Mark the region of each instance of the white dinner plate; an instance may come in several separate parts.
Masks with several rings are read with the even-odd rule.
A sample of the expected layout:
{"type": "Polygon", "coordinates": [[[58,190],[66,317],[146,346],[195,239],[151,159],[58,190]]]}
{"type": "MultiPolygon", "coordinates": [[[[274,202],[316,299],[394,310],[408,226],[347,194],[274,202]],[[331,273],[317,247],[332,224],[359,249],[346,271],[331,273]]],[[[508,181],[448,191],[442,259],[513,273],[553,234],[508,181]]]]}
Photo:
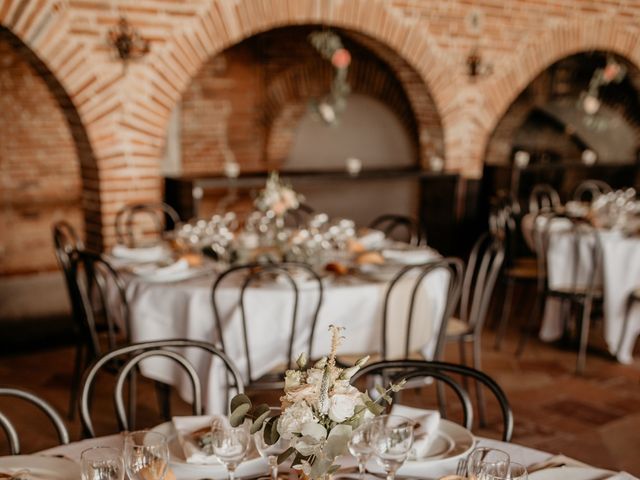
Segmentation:
{"type": "MultiPolygon", "coordinates": [[[[452,462],[452,465],[459,459],[467,455],[473,450],[475,442],[474,436],[470,431],[459,425],[449,420],[441,419],[439,425],[436,438],[423,458],[412,460],[407,460],[404,464],[398,471],[398,475],[423,477],[425,467],[435,466],[443,462],[452,462]]],[[[378,473],[383,473],[383,469],[375,461],[371,461],[366,465],[370,471],[378,473]]]]}
{"type": "MultiPolygon", "coordinates": [[[[184,480],[200,479],[204,478],[219,479],[228,479],[228,474],[224,465],[214,464],[191,464],[186,462],[183,452],[178,439],[177,434],[172,422],[166,422],[151,429],[152,430],[164,434],[168,439],[170,454],[170,465],[177,478],[184,480]]],[[[236,471],[236,477],[255,476],[262,474],[268,475],[268,466],[266,460],[260,457],[253,456],[253,458],[245,459],[239,466],[236,471]]],[[[253,455],[257,455],[256,451],[253,455]]]]}
{"type": "Polygon", "coordinates": [[[559,467],[555,468],[550,468],[534,472],[528,475],[529,480],[592,480],[599,479],[608,474],[612,475],[615,473],[607,470],[606,470],[589,467],[559,467]]]}
{"type": "Polygon", "coordinates": [[[60,480],[79,480],[81,476],[81,471],[79,465],[69,459],[64,458],[35,455],[17,455],[11,456],[0,457],[0,473],[16,473],[20,470],[27,469],[35,479],[60,480]]]}

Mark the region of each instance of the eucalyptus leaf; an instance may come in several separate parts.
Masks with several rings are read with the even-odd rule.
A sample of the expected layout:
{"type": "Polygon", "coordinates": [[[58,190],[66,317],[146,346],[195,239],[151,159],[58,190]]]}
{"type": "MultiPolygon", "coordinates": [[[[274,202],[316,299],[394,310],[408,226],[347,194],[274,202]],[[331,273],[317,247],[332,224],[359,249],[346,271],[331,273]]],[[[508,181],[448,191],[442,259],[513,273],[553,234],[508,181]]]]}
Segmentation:
{"type": "Polygon", "coordinates": [[[369,401],[365,403],[367,407],[375,416],[380,415],[384,412],[385,408],[380,405],[372,401],[369,401]]]}
{"type": "Polygon", "coordinates": [[[261,429],[264,422],[269,415],[270,414],[270,410],[269,406],[265,404],[261,404],[253,410],[253,415],[254,419],[250,431],[251,434],[255,434],[257,432],[261,429]]]}
{"type": "Polygon", "coordinates": [[[381,385],[377,384],[375,385],[375,389],[380,395],[384,395],[386,392],[386,391],[381,385]]]}
{"type": "Polygon", "coordinates": [[[232,412],[229,418],[230,424],[233,427],[237,427],[241,425],[244,421],[246,415],[251,407],[251,403],[250,405],[245,403],[240,405],[234,410],[232,412]]]}
{"type": "Polygon", "coordinates": [[[330,475],[334,473],[340,469],[341,465],[337,465],[337,464],[332,466],[327,470],[327,474],[330,475]]]}
{"type": "Polygon", "coordinates": [[[277,456],[277,463],[279,464],[284,462],[288,458],[296,451],[293,447],[289,447],[289,448],[277,456]]]}
{"type": "Polygon", "coordinates": [[[265,428],[263,432],[263,439],[267,445],[274,445],[279,439],[280,435],[277,429],[277,425],[278,417],[272,417],[267,420],[265,424],[265,428]]]}
{"type": "Polygon", "coordinates": [[[248,404],[250,409],[252,403],[248,396],[244,394],[239,394],[235,396],[234,396],[230,404],[230,411],[233,412],[241,405],[246,404],[248,404]]]}

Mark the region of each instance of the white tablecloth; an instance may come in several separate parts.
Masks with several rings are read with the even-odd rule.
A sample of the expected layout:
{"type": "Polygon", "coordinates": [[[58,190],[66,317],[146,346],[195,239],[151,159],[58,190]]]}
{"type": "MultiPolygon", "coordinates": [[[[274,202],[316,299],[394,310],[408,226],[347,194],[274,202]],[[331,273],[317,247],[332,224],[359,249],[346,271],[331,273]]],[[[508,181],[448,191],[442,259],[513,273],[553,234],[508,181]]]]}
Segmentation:
{"type": "MultiPolygon", "coordinates": [[[[604,302],[604,334],[608,350],[622,363],[631,363],[633,359],[632,355],[635,342],[640,332],[640,307],[636,305],[630,312],[628,328],[623,338],[623,327],[625,319],[627,300],[632,291],[640,286],[640,239],[636,237],[627,237],[617,231],[598,230],[597,234],[602,248],[602,277],[596,279],[596,285],[603,286],[604,302]]],[[[579,249],[580,256],[577,281],[574,280],[574,263],[572,234],[566,232],[566,219],[553,220],[547,253],[547,264],[549,284],[551,288],[565,287],[573,285],[585,285],[593,271],[593,263],[587,238],[582,239],[579,249]]],[[[540,338],[546,341],[557,340],[562,334],[562,315],[560,302],[556,299],[549,299],[546,303],[540,338]]]]}
{"type": "MultiPolygon", "coordinates": [[[[136,342],[175,338],[187,338],[217,343],[211,300],[212,277],[172,283],[155,283],[131,276],[127,282],[127,296],[131,311],[132,341],[136,342]]],[[[351,282],[339,283],[326,282],[323,303],[319,316],[311,354],[316,357],[329,353],[330,341],[328,327],[332,324],[345,327],[345,339],[338,353],[345,354],[363,354],[378,350],[381,342],[382,307],[387,284],[355,280],[351,282]]],[[[249,320],[249,341],[252,354],[252,376],[256,378],[285,363],[293,295],[285,284],[275,282],[248,289],[245,299],[246,309],[249,320]]],[[[449,275],[443,271],[435,271],[426,278],[417,299],[411,339],[412,348],[421,351],[428,359],[433,355],[445,303],[449,275]]],[[[246,364],[242,336],[239,302],[239,284],[233,284],[218,291],[217,295],[226,352],[244,375],[246,364]]],[[[189,352],[188,356],[205,382],[205,409],[212,413],[225,411],[220,391],[225,381],[218,361],[212,362],[207,355],[197,352],[189,352]]],[[[389,321],[394,328],[388,328],[390,351],[387,356],[398,355],[404,345],[400,340],[406,319],[406,308],[414,279],[406,279],[398,284],[391,298],[389,321]]],[[[190,400],[190,384],[177,366],[163,359],[151,359],[141,366],[144,375],[177,386],[184,399],[190,400]]],[[[310,319],[314,308],[317,291],[311,284],[304,284],[300,294],[297,339],[294,349],[294,356],[307,350],[310,319]]]]}
{"type": "MultiPolygon", "coordinates": [[[[108,446],[116,448],[122,448],[123,440],[121,435],[110,435],[112,436],[103,437],[75,442],[65,446],[56,447],[42,452],[41,453],[45,455],[63,455],[75,461],[79,461],[80,455],[85,449],[97,446],[108,446]]],[[[478,438],[478,446],[485,446],[500,449],[508,453],[513,461],[526,465],[542,462],[550,458],[551,454],[514,444],[502,442],[494,440],[478,438]]],[[[438,462],[433,466],[425,466],[424,471],[421,476],[423,478],[438,478],[455,472],[458,459],[444,462],[438,462]]],[[[202,477],[202,473],[196,476],[184,475],[179,475],[177,480],[198,480],[202,477]]],[[[355,465],[354,459],[348,458],[340,460],[340,464],[344,467],[355,465]]]]}

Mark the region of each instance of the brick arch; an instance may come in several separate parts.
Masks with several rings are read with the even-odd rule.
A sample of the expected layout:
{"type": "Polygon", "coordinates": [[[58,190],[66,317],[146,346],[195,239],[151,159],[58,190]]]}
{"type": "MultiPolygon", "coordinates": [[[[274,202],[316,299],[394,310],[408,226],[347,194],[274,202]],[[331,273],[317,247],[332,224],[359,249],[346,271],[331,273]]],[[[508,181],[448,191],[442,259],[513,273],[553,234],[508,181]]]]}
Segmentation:
{"type": "Polygon", "coordinates": [[[512,103],[531,81],[556,62],[571,55],[595,50],[614,53],[625,59],[637,68],[640,68],[640,30],[624,29],[614,22],[601,19],[596,20],[583,20],[549,30],[544,34],[533,38],[519,48],[519,52],[515,54],[515,61],[510,61],[509,67],[486,88],[485,94],[491,101],[486,104],[492,119],[488,125],[489,132],[493,129],[512,103]]]}
{"type": "Polygon", "coordinates": [[[167,122],[171,111],[180,99],[191,80],[208,60],[225,49],[253,35],[280,27],[295,25],[322,24],[353,31],[368,36],[392,49],[417,71],[420,79],[432,95],[435,108],[438,112],[443,110],[445,102],[438,94],[438,85],[445,87],[448,83],[448,61],[442,58],[428,33],[417,22],[409,22],[383,0],[353,0],[338,2],[330,2],[326,0],[297,0],[293,2],[285,0],[213,0],[211,8],[172,37],[163,48],[152,54],[148,62],[150,69],[148,80],[152,86],[152,91],[136,97],[134,108],[141,112],[155,111],[160,124],[160,135],[149,134],[149,143],[162,145],[167,122]]]}
{"type": "MultiPolygon", "coordinates": [[[[332,66],[327,62],[318,59],[292,68],[277,77],[267,88],[267,97],[263,108],[266,131],[265,159],[270,169],[278,168],[290,150],[299,120],[307,111],[307,105],[310,98],[318,98],[326,94],[334,73],[332,66]]],[[[420,160],[420,138],[416,121],[409,102],[400,83],[392,74],[371,61],[361,60],[356,56],[349,68],[348,79],[352,92],[366,95],[377,99],[393,111],[413,141],[416,149],[416,161],[420,160]]]]}
{"type": "Polygon", "coordinates": [[[67,30],[65,6],[60,1],[46,0],[38,5],[34,2],[18,2],[7,0],[0,0],[0,37],[8,42],[13,48],[35,71],[44,81],[61,110],[68,124],[80,165],[82,181],[82,203],[87,245],[98,250],[102,245],[102,209],[99,185],[99,169],[90,136],[81,113],[72,99],[82,95],[83,90],[91,80],[97,78],[83,71],[82,79],[85,83],[78,84],[78,76],[67,67],[80,64],[86,67],[81,45],[71,44],[65,34],[67,30]],[[71,82],[75,82],[73,87],[69,89],[71,82]]]}

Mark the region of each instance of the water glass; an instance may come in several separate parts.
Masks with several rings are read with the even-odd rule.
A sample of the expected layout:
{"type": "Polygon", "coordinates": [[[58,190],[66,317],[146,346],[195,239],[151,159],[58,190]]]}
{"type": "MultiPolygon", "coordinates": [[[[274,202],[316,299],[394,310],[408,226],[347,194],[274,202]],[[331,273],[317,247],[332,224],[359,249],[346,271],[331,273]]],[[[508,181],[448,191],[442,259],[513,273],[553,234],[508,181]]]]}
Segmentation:
{"type": "Polygon", "coordinates": [[[481,479],[480,475],[485,464],[491,464],[494,468],[491,470],[496,474],[507,474],[510,461],[509,455],[505,451],[491,448],[484,447],[480,448],[477,448],[472,451],[467,460],[467,476],[469,480],[481,479]]]}
{"type": "Polygon", "coordinates": [[[528,480],[528,473],[526,467],[520,463],[510,462],[506,470],[502,465],[494,463],[484,463],[481,470],[480,475],[481,480],[528,480]]]}
{"type": "MultiPolygon", "coordinates": [[[[277,480],[278,476],[278,469],[277,456],[285,451],[290,445],[290,441],[280,437],[276,443],[272,445],[268,445],[264,440],[264,427],[266,424],[266,419],[261,430],[254,434],[254,442],[259,453],[262,457],[267,459],[270,469],[271,480],[277,480]]],[[[280,415],[280,408],[274,407],[270,407],[270,417],[274,417],[280,415]]]]}
{"type": "Polygon", "coordinates": [[[157,432],[143,430],[129,433],[125,436],[124,451],[124,457],[126,470],[131,480],[164,480],[168,469],[169,459],[169,453],[167,440],[165,436],[157,432]]]}
{"type": "Polygon", "coordinates": [[[226,425],[217,429],[212,432],[212,444],[213,452],[216,456],[225,466],[229,475],[229,480],[234,480],[235,476],[235,470],[242,461],[247,452],[250,441],[250,435],[246,426],[233,427],[226,425]]]}
{"type": "Polygon", "coordinates": [[[359,478],[363,479],[366,472],[366,463],[373,453],[373,449],[371,445],[371,432],[372,422],[367,421],[353,431],[352,436],[348,443],[349,452],[358,460],[359,478]]]}
{"type": "Polygon", "coordinates": [[[387,476],[387,480],[394,480],[396,472],[402,465],[405,461],[412,447],[414,438],[414,422],[407,418],[395,415],[382,415],[372,421],[371,432],[371,443],[379,464],[384,468],[387,476]]]}
{"type": "Polygon", "coordinates": [[[124,473],[125,469],[123,459],[119,450],[109,447],[103,447],[99,446],[85,450],[81,454],[81,476],[82,480],[124,480],[124,473]]]}

